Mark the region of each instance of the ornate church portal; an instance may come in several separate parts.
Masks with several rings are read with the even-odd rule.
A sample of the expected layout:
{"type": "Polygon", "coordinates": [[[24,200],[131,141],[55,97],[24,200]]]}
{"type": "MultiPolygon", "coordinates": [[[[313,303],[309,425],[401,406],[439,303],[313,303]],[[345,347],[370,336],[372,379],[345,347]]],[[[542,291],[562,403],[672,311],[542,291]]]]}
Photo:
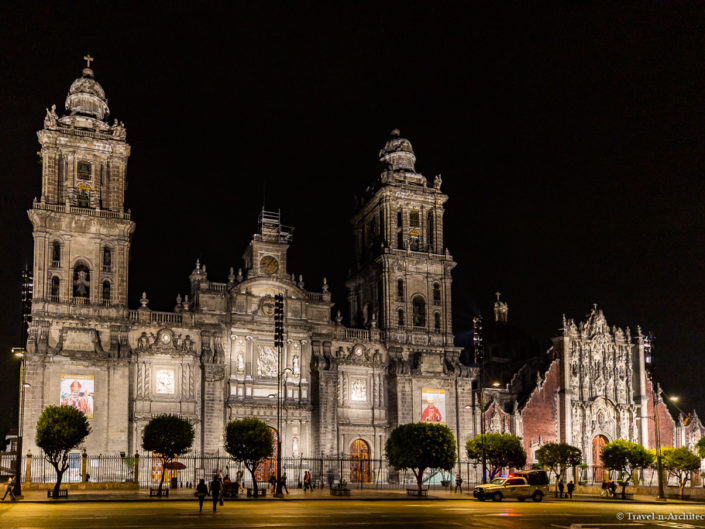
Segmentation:
{"type": "Polygon", "coordinates": [[[350,447],[350,483],[370,483],[370,448],[367,442],[361,439],[354,440],[350,447]]]}
{"type": "Polygon", "coordinates": [[[604,468],[601,458],[601,452],[603,448],[608,442],[605,436],[601,435],[598,435],[593,438],[592,443],[593,476],[594,482],[602,482],[609,476],[605,475],[604,468]]]}

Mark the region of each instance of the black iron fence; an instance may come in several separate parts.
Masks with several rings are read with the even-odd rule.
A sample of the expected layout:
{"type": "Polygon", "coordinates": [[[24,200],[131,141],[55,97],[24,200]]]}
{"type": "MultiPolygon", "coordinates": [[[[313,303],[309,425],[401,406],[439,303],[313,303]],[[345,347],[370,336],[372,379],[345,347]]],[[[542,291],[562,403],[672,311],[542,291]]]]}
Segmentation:
{"type": "MultiPolygon", "coordinates": [[[[311,472],[313,487],[324,488],[345,483],[350,489],[398,489],[416,486],[416,478],[411,470],[398,471],[390,467],[384,459],[372,459],[341,457],[316,458],[286,457],[282,459],[282,474],[286,474],[288,488],[302,487],[305,471],[311,472]]],[[[138,457],[99,455],[85,455],[85,481],[118,483],[135,482],[136,476],[140,487],[156,486],[162,478],[162,464],[159,458],[150,454],[142,454],[138,457]]],[[[250,489],[254,483],[251,474],[242,464],[227,456],[204,456],[196,454],[188,454],[177,459],[184,469],[165,471],[164,482],[167,487],[194,487],[201,478],[208,482],[221,471],[234,481],[238,472],[242,472],[242,485],[250,489]]],[[[481,466],[473,461],[459,461],[451,472],[434,469],[427,470],[424,475],[424,486],[432,488],[455,487],[456,473],[463,479],[463,489],[481,481],[481,466]]],[[[56,473],[52,465],[39,453],[31,457],[30,479],[32,483],[51,483],[56,481],[56,473]]],[[[620,473],[597,467],[585,466],[578,468],[577,476],[579,484],[599,484],[604,480],[620,481],[620,473]]],[[[69,467],[62,478],[64,483],[81,483],[84,479],[84,455],[77,452],[70,454],[69,467]]],[[[257,487],[266,487],[272,475],[276,475],[276,460],[271,459],[264,462],[256,471],[257,487]]],[[[15,453],[0,453],[0,480],[9,477],[15,470],[15,453]]],[[[655,469],[645,469],[639,472],[639,484],[646,486],[658,484],[655,469]]],[[[23,482],[27,477],[27,456],[23,456],[21,467],[23,482]]],[[[569,469],[565,479],[573,480],[573,469],[569,469]]]]}

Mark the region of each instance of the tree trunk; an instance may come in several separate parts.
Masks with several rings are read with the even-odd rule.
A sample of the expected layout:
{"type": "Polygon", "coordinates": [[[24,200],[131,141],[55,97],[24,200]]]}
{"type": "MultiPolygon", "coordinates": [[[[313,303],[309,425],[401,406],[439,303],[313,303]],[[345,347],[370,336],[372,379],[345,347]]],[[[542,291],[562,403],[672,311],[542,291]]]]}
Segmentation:
{"type": "Polygon", "coordinates": [[[162,493],[162,487],[167,469],[165,467],[166,462],[163,458],[162,461],[162,466],[161,479],[158,490],[158,496],[161,497],[162,493]]]}
{"type": "Polygon", "coordinates": [[[422,495],[423,479],[423,474],[425,470],[425,468],[420,468],[416,476],[417,478],[418,495],[420,496],[422,495]]]}
{"type": "Polygon", "coordinates": [[[688,478],[687,473],[685,477],[685,478],[680,480],[680,487],[679,489],[680,499],[683,500],[684,492],[684,488],[687,482],[688,478]]]}
{"type": "Polygon", "coordinates": [[[55,485],[53,491],[52,497],[56,499],[59,495],[59,492],[63,476],[65,470],[59,470],[58,466],[55,466],[57,476],[57,480],[55,485]]]}
{"type": "Polygon", "coordinates": [[[250,471],[252,478],[253,481],[254,497],[258,497],[258,491],[257,482],[255,474],[256,464],[251,467],[250,467],[245,464],[246,468],[250,471]]]}
{"type": "Polygon", "coordinates": [[[622,482],[622,490],[621,495],[622,493],[622,499],[626,499],[626,488],[628,481],[627,482],[626,480],[622,482]]]}

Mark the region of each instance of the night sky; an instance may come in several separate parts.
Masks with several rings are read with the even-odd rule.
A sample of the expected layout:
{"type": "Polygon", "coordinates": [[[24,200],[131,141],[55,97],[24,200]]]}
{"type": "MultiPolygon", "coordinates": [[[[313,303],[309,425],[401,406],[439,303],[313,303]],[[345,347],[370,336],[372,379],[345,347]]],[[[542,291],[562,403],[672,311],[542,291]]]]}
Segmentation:
{"type": "Polygon", "coordinates": [[[177,293],[188,293],[188,275],[199,257],[213,281],[226,281],[229,266],[239,267],[264,201],[268,209],[281,209],[283,223],[296,227],[288,271],[302,274],[307,288],[318,292],[324,275],[331,285],[337,308],[346,309],[344,282],[353,253],[349,221],[354,197],[376,178],[377,153],[394,127],[414,144],[418,170],[429,178],[441,172],[447,201],[445,243],[458,263],[453,285],[454,333],[468,333],[474,314],[488,313],[498,289],[509,304],[509,320],[548,347],[561,326],[561,314],[581,320],[596,302],[610,323],[653,331],[659,379],[667,392],[680,394],[683,407],[699,407],[705,397],[701,359],[705,342],[705,234],[702,202],[705,190],[705,3],[637,2],[632,4],[381,2],[315,2],[210,4],[199,10],[196,3],[52,3],[6,2],[0,5],[0,198],[0,352],[0,414],[14,414],[16,365],[8,347],[20,344],[19,272],[32,258],[31,225],[25,213],[42,186],[36,135],[52,102],[62,111],[70,83],[80,75],[86,52],[96,58],[92,68],[108,96],[111,115],[125,122],[131,147],[126,202],[137,224],[131,253],[130,306],[136,308],[143,289],[155,310],[172,310],[177,293]]]}

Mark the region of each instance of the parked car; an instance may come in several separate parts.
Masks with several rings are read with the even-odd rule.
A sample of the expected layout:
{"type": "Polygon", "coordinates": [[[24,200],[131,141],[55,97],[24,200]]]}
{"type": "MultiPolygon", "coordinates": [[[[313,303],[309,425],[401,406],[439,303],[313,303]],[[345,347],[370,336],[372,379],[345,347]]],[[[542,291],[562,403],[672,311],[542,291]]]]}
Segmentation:
{"type": "Polygon", "coordinates": [[[488,499],[495,501],[501,501],[505,498],[515,498],[521,501],[531,497],[534,502],[542,501],[544,495],[548,493],[548,477],[544,471],[530,471],[512,474],[504,478],[496,478],[489,484],[476,486],[473,492],[474,497],[481,501],[488,499]]]}

